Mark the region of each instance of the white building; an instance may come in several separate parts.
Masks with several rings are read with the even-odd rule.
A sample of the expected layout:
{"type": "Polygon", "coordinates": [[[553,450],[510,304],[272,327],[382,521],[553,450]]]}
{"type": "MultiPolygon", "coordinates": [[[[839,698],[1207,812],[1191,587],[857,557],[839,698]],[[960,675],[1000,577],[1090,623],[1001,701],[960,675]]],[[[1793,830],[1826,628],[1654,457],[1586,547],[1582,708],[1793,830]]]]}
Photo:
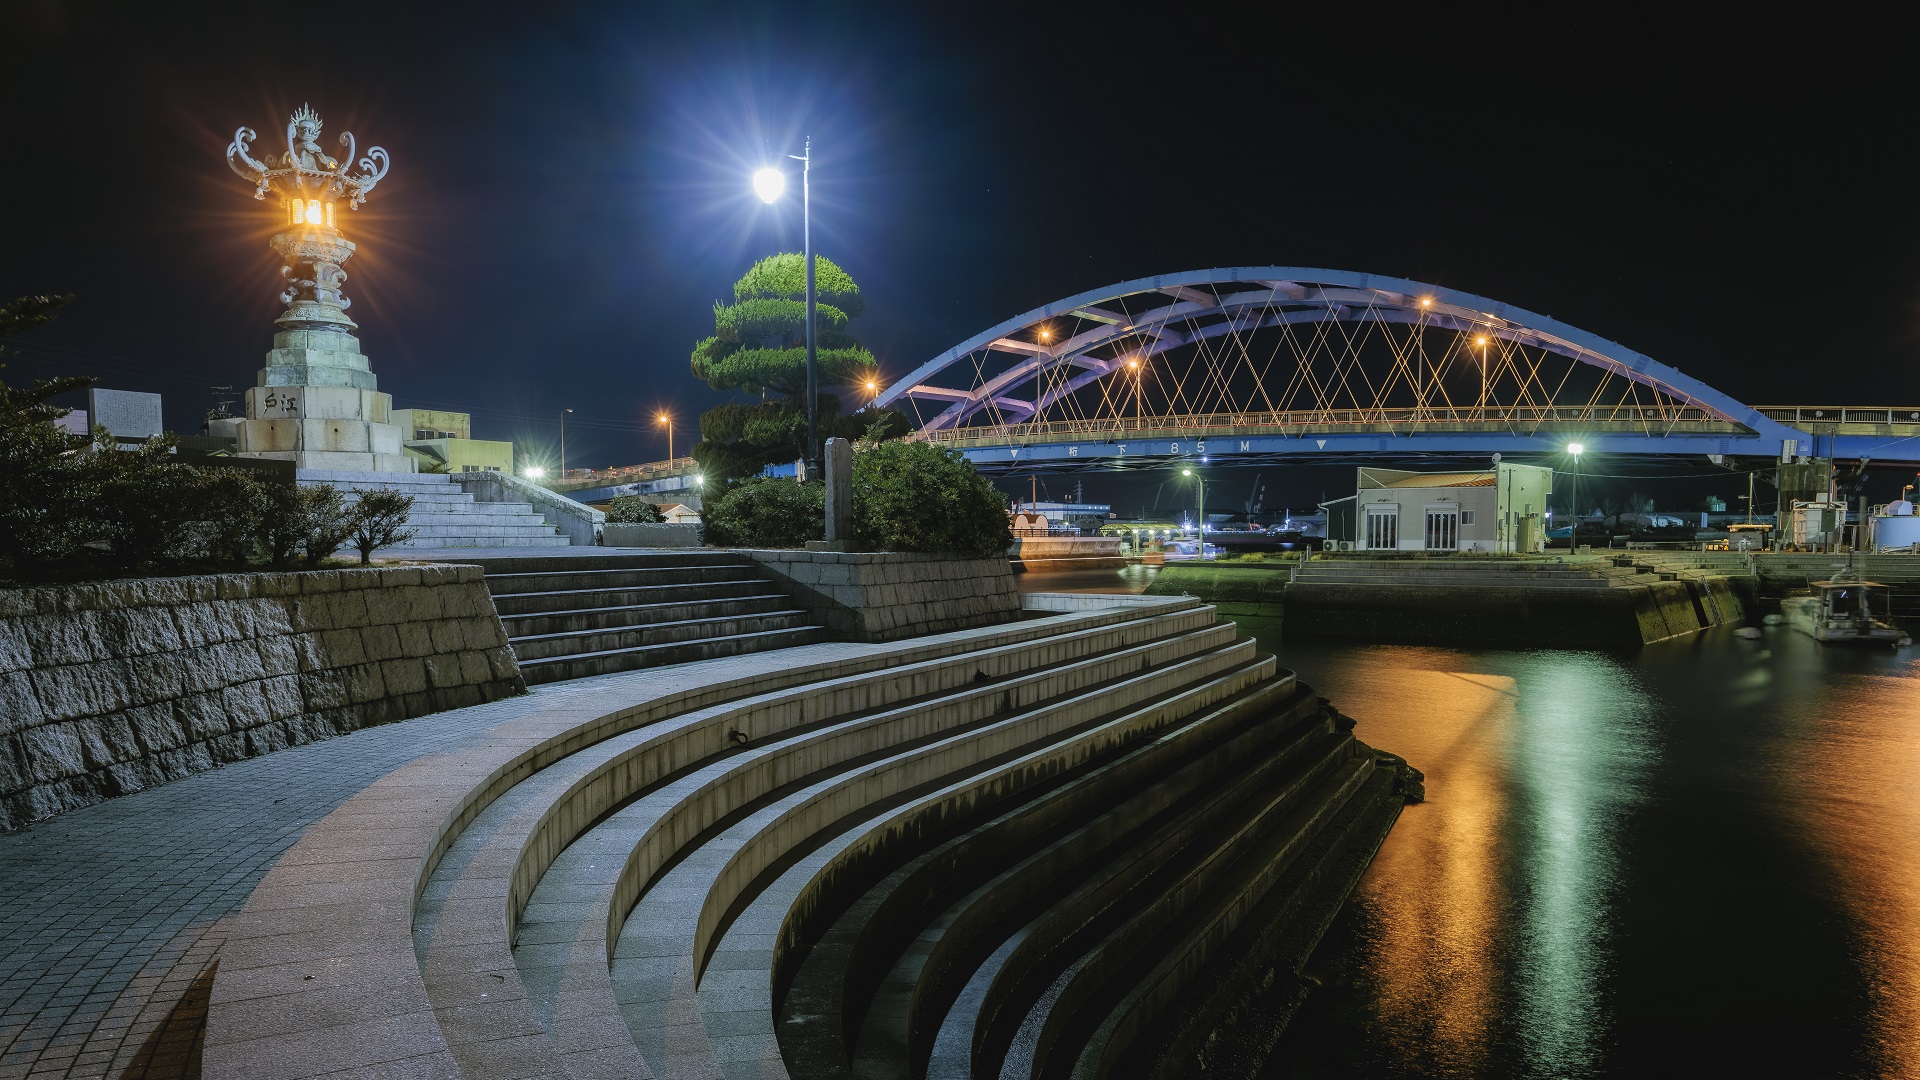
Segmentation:
{"type": "Polygon", "coordinates": [[[1498,462],[1486,470],[1433,473],[1377,468],[1359,468],[1355,500],[1354,543],[1358,550],[1461,551],[1524,553],[1545,550],[1547,501],[1552,492],[1553,472],[1548,468],[1498,462]]]}

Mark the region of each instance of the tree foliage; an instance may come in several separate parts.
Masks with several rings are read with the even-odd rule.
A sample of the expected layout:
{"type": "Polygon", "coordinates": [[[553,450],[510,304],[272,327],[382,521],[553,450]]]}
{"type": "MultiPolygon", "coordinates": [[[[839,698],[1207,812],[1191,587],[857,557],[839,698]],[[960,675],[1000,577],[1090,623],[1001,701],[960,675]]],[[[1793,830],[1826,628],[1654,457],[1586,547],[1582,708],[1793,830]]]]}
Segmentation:
{"type": "Polygon", "coordinates": [[[1004,497],[959,453],[922,442],[892,441],[864,447],[853,456],[852,507],[853,542],[859,550],[953,553],[975,558],[1005,556],[1012,541],[1004,497]]]}
{"type": "Polygon", "coordinates": [[[657,505],[642,495],[616,496],[609,503],[605,519],[608,524],[653,524],[662,522],[663,518],[657,505]]]}
{"type": "MultiPolygon", "coordinates": [[[[851,482],[853,546],[861,551],[910,551],[954,554],[976,558],[1004,556],[1012,540],[1003,498],[962,455],[923,443],[863,441],[855,453],[851,482]]],[[[796,547],[824,537],[824,486],[769,476],[742,481],[708,504],[703,516],[709,543],[721,546],[768,548],[796,547]]]]}
{"type": "MultiPolygon", "coordinates": [[[[105,428],[96,428],[92,437],[70,434],[53,425],[70,411],[52,403],[53,396],[93,384],[91,378],[65,378],[16,389],[0,382],[0,581],[55,580],[135,573],[238,569],[262,560],[284,568],[299,559],[313,566],[335,553],[382,502],[365,496],[351,508],[331,486],[303,487],[241,468],[191,464],[177,457],[177,440],[169,434],[123,450],[105,428]]],[[[67,298],[25,297],[0,305],[0,338],[50,321],[67,298]]]]}
{"type": "Polygon", "coordinates": [[[405,528],[414,503],[414,498],[396,489],[383,488],[360,492],[354,508],[352,541],[360,556],[361,566],[370,565],[373,551],[379,548],[404,543],[416,536],[417,530],[405,528]]]}
{"type": "MultiPolygon", "coordinates": [[[[701,416],[701,442],[690,451],[710,481],[719,484],[759,473],[766,465],[793,461],[803,456],[806,430],[804,256],[787,252],[758,261],[735,283],[733,303],[714,305],[715,333],[694,346],[691,361],[693,373],[717,390],[753,395],[759,400],[725,404],[701,416]]],[[[820,437],[860,437],[873,425],[872,409],[842,417],[840,400],[824,388],[865,382],[878,376],[873,355],[850,334],[848,324],[865,310],[859,287],[845,271],[824,257],[816,256],[816,357],[822,391],[815,402],[820,437]]],[[[888,428],[905,429],[904,419],[888,428]]]]}
{"type": "Polygon", "coordinates": [[[825,517],[824,485],[817,483],[802,484],[781,477],[753,477],[735,484],[719,498],[708,503],[702,514],[706,542],[715,546],[759,548],[799,548],[808,541],[824,539],[825,517]]]}

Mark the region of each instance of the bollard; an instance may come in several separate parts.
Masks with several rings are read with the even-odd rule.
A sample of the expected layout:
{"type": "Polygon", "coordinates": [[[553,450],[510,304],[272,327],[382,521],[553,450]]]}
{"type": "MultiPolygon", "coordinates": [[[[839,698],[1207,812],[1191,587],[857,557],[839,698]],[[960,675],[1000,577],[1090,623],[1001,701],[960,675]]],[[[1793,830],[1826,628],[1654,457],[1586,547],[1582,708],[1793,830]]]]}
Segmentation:
{"type": "Polygon", "coordinates": [[[851,445],[847,439],[837,437],[826,440],[824,457],[825,499],[825,524],[826,550],[846,551],[851,541],[852,523],[851,488],[852,458],[851,445]]]}

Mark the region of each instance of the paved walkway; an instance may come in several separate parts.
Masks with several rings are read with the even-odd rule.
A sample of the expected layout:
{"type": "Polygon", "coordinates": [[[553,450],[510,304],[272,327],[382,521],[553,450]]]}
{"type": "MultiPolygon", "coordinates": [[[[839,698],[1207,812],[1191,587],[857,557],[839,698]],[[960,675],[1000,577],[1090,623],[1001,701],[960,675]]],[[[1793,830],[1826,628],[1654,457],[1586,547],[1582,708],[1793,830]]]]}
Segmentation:
{"type": "Polygon", "coordinates": [[[0,1080],[140,1076],[168,1012],[209,964],[221,940],[220,919],[240,909],[260,878],[308,827],[379,777],[418,757],[452,748],[493,726],[570,696],[618,692],[629,684],[659,675],[655,669],[539,687],[532,694],[365,730],[230,765],[151,790],[67,813],[19,833],[0,834],[0,1080]]]}

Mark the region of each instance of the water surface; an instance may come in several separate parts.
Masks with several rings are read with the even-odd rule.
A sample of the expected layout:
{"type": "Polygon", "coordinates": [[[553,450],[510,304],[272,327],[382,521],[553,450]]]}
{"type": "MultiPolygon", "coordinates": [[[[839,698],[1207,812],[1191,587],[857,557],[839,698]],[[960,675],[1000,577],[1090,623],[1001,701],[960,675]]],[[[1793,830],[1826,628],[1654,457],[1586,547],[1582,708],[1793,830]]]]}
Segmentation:
{"type": "MultiPolygon", "coordinates": [[[[1307,969],[1322,984],[1309,996],[1265,1073],[1269,1077],[1920,1076],[1920,652],[1827,647],[1780,626],[1751,642],[1720,629],[1626,653],[1373,646],[1279,640],[1277,621],[1248,618],[1240,624],[1357,722],[1359,738],[1404,756],[1427,775],[1428,802],[1406,810],[1307,969]]],[[[1022,590],[1139,591],[1146,574],[1027,575],[1022,590]]]]}
{"type": "Polygon", "coordinates": [[[1280,659],[1357,720],[1359,738],[1405,756],[1427,774],[1428,801],[1405,812],[1308,969],[1323,984],[1297,1017],[1267,1075],[1404,1077],[1666,1075],[1909,1076],[1920,1070],[1920,824],[1912,780],[1920,760],[1920,664],[1913,653],[1829,648],[1781,627],[1754,643],[1718,630],[1624,654],[1280,643],[1280,659]]]}

